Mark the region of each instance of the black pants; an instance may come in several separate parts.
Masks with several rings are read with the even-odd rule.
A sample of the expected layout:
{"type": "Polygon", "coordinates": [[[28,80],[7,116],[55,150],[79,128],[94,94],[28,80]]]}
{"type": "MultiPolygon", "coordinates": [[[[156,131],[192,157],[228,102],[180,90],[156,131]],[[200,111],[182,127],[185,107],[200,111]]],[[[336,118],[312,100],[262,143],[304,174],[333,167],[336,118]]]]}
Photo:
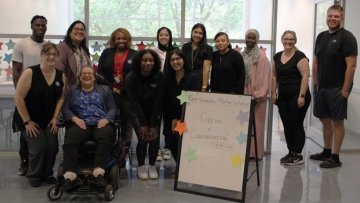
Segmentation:
{"type": "Polygon", "coordinates": [[[289,85],[285,86],[279,86],[279,97],[276,103],[278,107],[280,116],[284,127],[284,131],[287,147],[290,152],[301,153],[305,142],[305,132],[303,123],[306,115],[307,110],[310,104],[311,98],[309,88],[307,91],[305,97],[305,102],[304,107],[298,108],[297,102],[299,95],[299,85],[289,85]]]}
{"type": "Polygon", "coordinates": [[[82,143],[88,140],[94,140],[96,143],[97,149],[96,147],[94,162],[94,167],[99,167],[105,169],[107,160],[110,155],[113,139],[114,141],[115,132],[114,128],[111,124],[107,124],[107,125],[101,128],[97,128],[97,126],[89,126],[85,129],[81,129],[78,125],[74,124],[70,124],[72,125],[66,130],[64,143],[63,147],[64,159],[64,167],[65,171],[71,171],[77,173],[77,168],[79,149],[82,143]]]}
{"type": "Polygon", "coordinates": [[[163,132],[165,139],[165,148],[169,149],[171,152],[175,161],[176,163],[177,161],[178,143],[179,134],[176,132],[172,132],[172,121],[165,121],[165,118],[164,121],[164,127],[163,132]]]}
{"type": "Polygon", "coordinates": [[[125,95],[114,94],[114,96],[115,102],[119,111],[119,117],[121,122],[120,126],[121,128],[120,135],[122,139],[126,142],[126,146],[130,148],[131,143],[131,139],[133,130],[133,125],[134,121],[136,118],[134,114],[131,111],[130,103],[127,96],[125,95]]]}
{"type": "Polygon", "coordinates": [[[140,134],[140,121],[136,118],[133,123],[134,129],[137,136],[138,142],[136,148],[136,153],[138,162],[138,166],[140,166],[144,165],[147,152],[148,152],[149,158],[149,165],[154,165],[156,161],[156,158],[158,153],[160,141],[160,131],[159,133],[160,126],[157,126],[156,133],[157,133],[157,137],[153,140],[149,141],[141,139],[140,134]]]}
{"type": "Polygon", "coordinates": [[[26,136],[24,132],[26,131],[24,131],[20,133],[20,145],[19,152],[20,158],[22,163],[28,163],[29,159],[29,153],[28,146],[27,144],[24,136],[26,136]]]}

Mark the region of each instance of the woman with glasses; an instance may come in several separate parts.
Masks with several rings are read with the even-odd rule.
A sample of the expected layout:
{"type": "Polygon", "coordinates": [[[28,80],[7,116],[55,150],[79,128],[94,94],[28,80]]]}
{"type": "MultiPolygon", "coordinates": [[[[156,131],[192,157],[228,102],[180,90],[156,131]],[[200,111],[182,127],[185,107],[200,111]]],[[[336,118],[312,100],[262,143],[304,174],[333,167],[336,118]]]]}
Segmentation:
{"type": "Polygon", "coordinates": [[[62,71],[65,75],[67,80],[67,84],[68,88],[77,83],[77,78],[80,72],[81,68],[86,66],[91,67],[91,63],[89,50],[86,44],[86,31],[85,24],[81,21],[77,20],[72,23],[69,27],[63,42],[61,42],[58,46],[60,53],[60,59],[57,65],[57,68],[62,71]]]}
{"type": "Polygon", "coordinates": [[[288,30],[283,33],[281,39],[284,49],[285,50],[279,52],[274,55],[272,63],[273,68],[272,87],[272,102],[278,106],[279,112],[284,128],[284,132],[289,153],[279,160],[280,162],[286,165],[299,165],[303,164],[303,156],[301,155],[305,142],[305,132],[303,124],[311,99],[311,97],[308,85],[309,75],[309,61],[303,52],[299,51],[295,45],[297,41],[296,32],[288,30]]]}
{"type": "Polygon", "coordinates": [[[168,142],[168,147],[173,155],[175,161],[177,161],[178,140],[179,134],[175,131],[176,123],[181,119],[182,107],[178,98],[177,98],[183,90],[193,90],[197,88],[196,81],[192,79],[191,74],[191,69],[189,64],[183,52],[179,49],[175,49],[169,52],[170,67],[165,77],[165,83],[164,106],[163,113],[168,115],[169,122],[164,122],[164,131],[165,138],[168,142]]]}
{"type": "Polygon", "coordinates": [[[14,123],[23,133],[29,149],[29,170],[26,174],[32,187],[39,187],[42,181],[54,184],[55,180],[53,176],[53,169],[58,151],[58,131],[57,124],[64,98],[64,90],[65,78],[61,71],[55,69],[59,56],[59,52],[54,43],[45,43],[41,50],[41,63],[37,65],[25,69],[18,81],[15,96],[15,100],[16,108],[14,118],[14,123]]]}

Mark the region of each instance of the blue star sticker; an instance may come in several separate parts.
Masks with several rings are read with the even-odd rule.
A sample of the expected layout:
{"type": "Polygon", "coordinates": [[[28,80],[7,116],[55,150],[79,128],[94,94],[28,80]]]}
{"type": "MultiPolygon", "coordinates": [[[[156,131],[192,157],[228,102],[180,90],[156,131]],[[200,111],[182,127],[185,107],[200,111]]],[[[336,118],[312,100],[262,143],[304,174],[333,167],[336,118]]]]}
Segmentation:
{"type": "Polygon", "coordinates": [[[249,121],[249,113],[247,112],[239,111],[239,113],[237,117],[235,118],[240,121],[241,124],[245,124],[244,123],[249,121]]]}
{"type": "Polygon", "coordinates": [[[12,40],[11,38],[8,43],[4,43],[8,46],[8,50],[14,49],[13,48],[15,44],[12,40]]]}
{"type": "Polygon", "coordinates": [[[237,141],[238,139],[239,144],[243,144],[246,143],[247,139],[247,134],[241,132],[239,136],[236,137],[237,141]]]}
{"type": "Polygon", "coordinates": [[[5,58],[3,60],[7,62],[9,65],[10,63],[12,58],[12,54],[6,54],[5,52],[5,58]]]}
{"type": "Polygon", "coordinates": [[[96,41],[94,45],[90,46],[92,47],[94,52],[98,52],[97,51],[101,52],[101,46],[103,45],[99,45],[97,41],[96,41]]]}

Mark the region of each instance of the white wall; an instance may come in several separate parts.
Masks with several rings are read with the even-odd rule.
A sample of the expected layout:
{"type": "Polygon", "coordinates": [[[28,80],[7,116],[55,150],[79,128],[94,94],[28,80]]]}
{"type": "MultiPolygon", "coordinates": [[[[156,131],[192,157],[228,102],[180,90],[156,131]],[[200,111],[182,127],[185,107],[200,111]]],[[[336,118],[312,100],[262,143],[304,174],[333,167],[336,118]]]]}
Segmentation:
{"type": "MultiPolygon", "coordinates": [[[[349,98],[348,109],[348,118],[345,123],[346,124],[346,128],[354,132],[360,133],[360,127],[359,123],[360,119],[360,111],[359,107],[360,97],[360,72],[359,68],[360,60],[360,54],[358,54],[357,63],[357,69],[355,74],[354,83],[354,90],[349,98]]],[[[346,0],[345,9],[345,20],[344,27],[355,35],[358,43],[358,52],[360,45],[360,31],[359,22],[360,0],[346,0]]]]}
{"type": "Polygon", "coordinates": [[[72,14],[71,10],[69,10],[72,6],[72,0],[5,0],[0,0],[0,8],[1,10],[0,15],[1,23],[0,30],[0,34],[10,34],[14,33],[21,34],[31,34],[30,21],[34,15],[42,15],[46,17],[48,21],[48,29],[46,34],[51,35],[64,35],[68,27],[72,21],[72,14]]]}
{"type": "Polygon", "coordinates": [[[314,17],[314,13],[315,5],[313,0],[279,0],[278,3],[277,29],[276,44],[276,52],[283,50],[283,47],[281,41],[281,36],[285,30],[292,30],[296,32],[298,40],[296,46],[303,52],[304,52],[311,62],[313,57],[313,49],[314,17]]]}

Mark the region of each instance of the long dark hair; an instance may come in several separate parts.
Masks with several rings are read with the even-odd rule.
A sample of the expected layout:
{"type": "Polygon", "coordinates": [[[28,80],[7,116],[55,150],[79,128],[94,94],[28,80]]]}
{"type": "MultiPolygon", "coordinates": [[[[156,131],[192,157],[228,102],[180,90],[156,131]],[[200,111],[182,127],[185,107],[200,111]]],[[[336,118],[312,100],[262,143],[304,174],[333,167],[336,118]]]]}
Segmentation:
{"type": "MultiPolygon", "coordinates": [[[[76,24],[80,23],[84,26],[85,30],[86,28],[85,24],[81,21],[80,20],[76,20],[70,25],[67,31],[66,35],[64,39],[65,43],[75,52],[75,47],[72,42],[71,36],[70,35],[73,29],[76,24]]],[[[83,50],[84,49],[88,56],[90,56],[89,50],[86,44],[86,35],[83,40],[80,42],[80,46],[83,50]]]]}
{"type": "Polygon", "coordinates": [[[174,49],[173,45],[172,44],[172,33],[170,29],[166,27],[162,27],[158,29],[157,34],[157,40],[159,49],[163,51],[169,51],[174,49]],[[167,31],[169,34],[169,42],[167,47],[161,44],[159,40],[159,35],[162,30],[165,30],[163,29],[167,30],[167,31]]]}
{"type": "Polygon", "coordinates": [[[193,42],[192,33],[196,28],[200,28],[203,32],[203,37],[201,41],[200,42],[199,46],[201,46],[207,44],[207,37],[206,30],[205,26],[201,23],[197,23],[192,27],[191,34],[191,42],[193,42]]]}

